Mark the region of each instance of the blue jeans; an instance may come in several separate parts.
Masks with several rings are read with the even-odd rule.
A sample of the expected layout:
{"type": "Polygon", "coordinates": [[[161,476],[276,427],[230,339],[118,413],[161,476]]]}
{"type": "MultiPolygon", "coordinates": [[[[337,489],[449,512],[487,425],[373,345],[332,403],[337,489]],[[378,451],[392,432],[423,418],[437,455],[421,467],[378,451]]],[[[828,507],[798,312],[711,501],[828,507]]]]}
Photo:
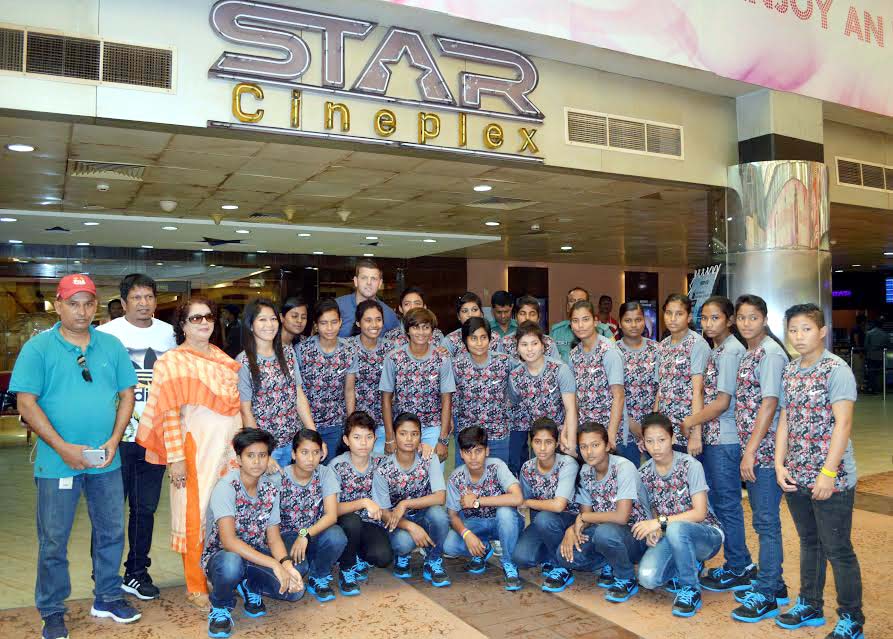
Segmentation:
{"type": "Polygon", "coordinates": [[[523,568],[539,565],[546,562],[553,563],[567,528],[574,524],[576,514],[567,512],[557,513],[546,511],[531,510],[531,523],[521,534],[512,557],[514,563],[523,568]]]}
{"type": "Polygon", "coordinates": [[[82,493],[85,497],[92,528],[92,562],[95,581],[94,593],[96,601],[109,602],[122,599],[120,569],[124,546],[124,497],[121,470],[117,469],[103,473],[74,475],[71,489],[60,489],[60,479],[35,478],[37,493],[36,522],[39,548],[35,594],[36,607],[42,617],[65,612],[64,600],[71,594],[71,587],[67,554],[69,539],[77,507],[82,493]]]}
{"type": "Polygon", "coordinates": [[[250,590],[264,596],[287,601],[297,601],[303,597],[304,589],[298,592],[279,594],[280,583],[274,572],[269,568],[251,563],[236,553],[224,550],[219,550],[209,560],[205,570],[212,587],[209,598],[213,607],[233,609],[235,605],[235,597],[234,593],[236,586],[246,579],[250,590]]]}
{"type": "Polygon", "coordinates": [[[622,579],[631,579],[635,577],[634,564],[640,560],[646,549],[645,542],[634,539],[629,526],[612,523],[603,523],[584,527],[584,534],[588,536],[588,540],[582,544],[582,551],[574,550],[573,561],[569,562],[556,550],[554,560],[561,566],[569,570],[598,571],[606,564],[612,567],[615,576],[622,579]]]}
{"type": "Polygon", "coordinates": [[[647,549],[639,564],[638,579],[641,586],[650,589],[658,589],[675,576],[681,585],[691,587],[700,591],[698,564],[714,556],[722,546],[722,533],[717,529],[704,523],[680,522],[670,522],[664,537],[660,539],[656,546],[647,549]]]}
{"type": "MultiPolygon", "coordinates": [[[[498,538],[501,545],[503,563],[507,562],[513,557],[523,525],[523,520],[514,507],[497,507],[495,517],[471,517],[462,519],[465,526],[483,542],[487,542],[498,538]]],[[[454,530],[450,530],[444,545],[444,552],[449,555],[471,557],[463,538],[454,530]]]]}
{"type": "Polygon", "coordinates": [[[373,450],[373,455],[384,455],[385,443],[386,437],[385,430],[383,425],[376,426],[375,435],[375,442],[373,450]]]}
{"type": "Polygon", "coordinates": [[[516,431],[512,430],[509,436],[509,458],[508,465],[511,472],[518,478],[522,466],[530,457],[528,441],[529,435],[529,431],[516,431]]]}
{"type": "MultiPolygon", "coordinates": [[[[315,579],[331,575],[333,565],[341,555],[347,542],[346,536],[338,524],[331,526],[318,535],[312,537],[307,548],[304,560],[296,567],[303,576],[308,574],[315,579]]],[[[297,532],[282,533],[282,538],[289,553],[298,536],[297,532]]]]}
{"type": "MultiPolygon", "coordinates": [[[[444,545],[450,526],[447,514],[443,506],[436,505],[426,508],[409,512],[404,518],[422,527],[433,541],[435,545],[426,549],[426,557],[432,559],[440,558],[444,551],[444,545]]],[[[391,547],[396,555],[409,555],[417,546],[408,531],[397,528],[390,535],[391,547]]]]}
{"type": "Polygon", "coordinates": [[[427,444],[433,448],[436,446],[440,437],[441,429],[439,425],[437,426],[430,426],[422,428],[421,437],[421,443],[427,444]]]}
{"type": "Polygon", "coordinates": [[[632,462],[636,468],[640,468],[642,455],[634,438],[630,435],[630,440],[625,444],[621,444],[617,446],[614,454],[625,458],[632,462]]]}
{"type": "Polygon", "coordinates": [[[129,550],[124,564],[126,575],[143,575],[151,564],[149,556],[153,535],[155,514],[160,498],[165,466],[145,462],[146,449],[134,442],[121,442],[119,446],[121,457],[121,469],[124,492],[129,508],[128,530],[129,550]]]}
{"type": "MultiPolygon", "coordinates": [[[[510,439],[507,435],[504,439],[488,439],[488,448],[489,450],[488,457],[497,458],[508,464],[509,462],[509,443],[510,439]]],[[[459,431],[455,431],[455,465],[458,469],[464,462],[461,457],[461,453],[458,442],[459,431]]]]}
{"type": "Polygon", "coordinates": [[[282,468],[292,464],[292,445],[290,444],[275,448],[272,453],[271,456],[279,465],[282,468]]]}
{"type": "Polygon", "coordinates": [[[725,533],[724,546],[725,568],[739,573],[752,563],[752,559],[746,544],[741,496],[741,478],[740,474],[741,448],[739,444],[704,445],[703,452],[703,467],[707,483],[710,488],[707,494],[709,503],[719,520],[725,533]]]}
{"type": "Polygon", "coordinates": [[[754,588],[758,592],[771,597],[780,589],[784,582],[782,576],[783,550],[780,517],[780,503],[782,491],[776,480],[774,468],[754,466],[756,482],[747,482],[747,489],[752,511],[752,525],[759,538],[759,569],[754,588]]]}
{"type": "Polygon", "coordinates": [[[342,443],[343,428],[340,424],[336,426],[331,426],[319,429],[319,433],[323,440],[327,448],[327,454],[323,462],[327,464],[337,456],[339,447],[342,443]]]}

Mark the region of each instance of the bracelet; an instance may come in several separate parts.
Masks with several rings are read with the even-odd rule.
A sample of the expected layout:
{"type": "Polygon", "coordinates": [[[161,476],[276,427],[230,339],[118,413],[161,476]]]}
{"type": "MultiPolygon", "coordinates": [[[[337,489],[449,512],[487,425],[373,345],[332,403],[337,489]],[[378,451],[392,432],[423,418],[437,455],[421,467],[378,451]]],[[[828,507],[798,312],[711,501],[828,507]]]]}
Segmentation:
{"type": "Polygon", "coordinates": [[[822,475],[826,475],[825,476],[833,479],[837,478],[838,474],[837,472],[834,472],[830,470],[823,466],[820,471],[822,475]]]}
{"type": "Polygon", "coordinates": [[[282,558],[278,560],[280,564],[284,564],[285,561],[292,561],[291,557],[287,555],[282,558]]]}
{"type": "Polygon", "coordinates": [[[466,536],[467,535],[471,532],[469,528],[468,530],[467,527],[461,534],[461,538],[464,540],[466,536]]]}
{"type": "Polygon", "coordinates": [[[391,439],[393,440],[386,440],[385,443],[386,445],[393,444],[395,443],[395,439],[391,439]]]}

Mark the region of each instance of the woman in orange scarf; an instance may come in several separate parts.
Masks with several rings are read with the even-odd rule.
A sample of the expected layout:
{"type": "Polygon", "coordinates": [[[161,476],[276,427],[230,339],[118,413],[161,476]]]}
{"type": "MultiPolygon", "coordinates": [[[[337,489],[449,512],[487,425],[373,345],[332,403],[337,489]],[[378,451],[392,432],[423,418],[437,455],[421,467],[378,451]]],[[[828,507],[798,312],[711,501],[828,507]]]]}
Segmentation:
{"type": "Polygon", "coordinates": [[[200,565],[200,556],[203,548],[205,515],[211,493],[218,479],[235,466],[231,440],[241,426],[239,398],[237,387],[239,364],[210,342],[215,327],[216,307],[212,301],[202,298],[192,298],[177,308],[174,326],[178,347],[167,352],[155,363],[152,390],[140,422],[136,441],[146,449],[146,462],[168,466],[171,485],[171,548],[182,555],[189,601],[199,607],[208,607],[206,578],[200,565]]]}

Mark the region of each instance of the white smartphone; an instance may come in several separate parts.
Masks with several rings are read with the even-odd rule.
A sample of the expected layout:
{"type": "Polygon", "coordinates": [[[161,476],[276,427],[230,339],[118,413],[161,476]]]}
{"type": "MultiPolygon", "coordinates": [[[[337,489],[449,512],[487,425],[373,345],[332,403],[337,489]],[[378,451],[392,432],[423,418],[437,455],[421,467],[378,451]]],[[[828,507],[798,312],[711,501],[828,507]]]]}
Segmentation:
{"type": "Polygon", "coordinates": [[[85,449],[82,454],[86,462],[93,467],[98,467],[103,465],[106,461],[106,451],[103,447],[98,449],[85,449]]]}

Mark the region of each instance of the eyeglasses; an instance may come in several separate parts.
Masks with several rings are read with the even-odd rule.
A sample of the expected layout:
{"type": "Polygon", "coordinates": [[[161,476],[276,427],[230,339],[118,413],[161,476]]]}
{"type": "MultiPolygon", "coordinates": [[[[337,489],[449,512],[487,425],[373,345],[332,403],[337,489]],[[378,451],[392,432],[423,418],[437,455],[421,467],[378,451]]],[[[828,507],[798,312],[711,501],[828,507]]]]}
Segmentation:
{"type": "Polygon", "coordinates": [[[193,315],[187,317],[187,321],[192,324],[200,324],[203,320],[207,322],[213,324],[216,319],[215,314],[209,313],[203,315],[199,314],[193,315]]]}
{"type": "Polygon", "coordinates": [[[79,354],[77,358],[77,364],[81,367],[82,371],[81,370],[82,377],[86,382],[90,383],[93,381],[92,376],[87,366],[86,360],[84,354],[79,354]]]}

